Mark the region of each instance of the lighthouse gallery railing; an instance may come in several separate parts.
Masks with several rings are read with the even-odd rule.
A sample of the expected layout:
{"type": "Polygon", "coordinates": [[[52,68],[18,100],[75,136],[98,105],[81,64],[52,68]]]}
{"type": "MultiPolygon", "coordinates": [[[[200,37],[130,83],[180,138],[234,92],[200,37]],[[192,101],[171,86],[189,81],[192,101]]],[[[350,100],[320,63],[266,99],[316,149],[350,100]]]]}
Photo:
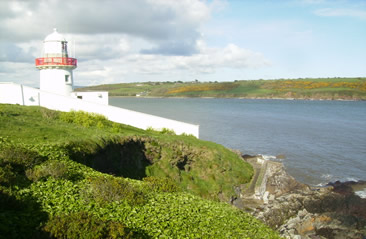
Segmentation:
{"type": "Polygon", "coordinates": [[[76,67],[77,65],[77,59],[73,58],[65,57],[47,57],[45,58],[36,58],[35,61],[36,66],[43,66],[58,65],[76,67]]]}

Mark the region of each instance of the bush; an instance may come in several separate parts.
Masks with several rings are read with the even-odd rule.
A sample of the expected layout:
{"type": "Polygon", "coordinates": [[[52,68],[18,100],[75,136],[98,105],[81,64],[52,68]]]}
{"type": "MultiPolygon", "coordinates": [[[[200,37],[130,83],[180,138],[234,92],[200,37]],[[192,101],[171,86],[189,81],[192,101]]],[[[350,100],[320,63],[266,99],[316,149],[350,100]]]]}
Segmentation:
{"type": "Polygon", "coordinates": [[[177,185],[172,179],[165,177],[157,177],[152,176],[148,177],[143,178],[143,181],[147,183],[147,188],[155,192],[168,192],[172,193],[173,192],[177,192],[181,191],[179,187],[177,185]]]}
{"type": "Polygon", "coordinates": [[[163,128],[160,132],[161,134],[172,135],[176,135],[174,131],[174,130],[169,129],[167,128],[163,128]]]}
{"type": "Polygon", "coordinates": [[[11,165],[9,164],[7,164],[0,167],[0,185],[11,185],[15,183],[17,176],[17,174],[13,172],[13,169],[11,165]]]}
{"type": "Polygon", "coordinates": [[[46,160],[46,158],[42,157],[35,151],[27,148],[21,145],[17,145],[10,143],[2,146],[0,142],[0,166],[4,166],[7,164],[11,164],[16,171],[19,172],[23,172],[25,169],[34,167],[34,166],[39,164],[46,160]]]}
{"type": "Polygon", "coordinates": [[[69,153],[65,148],[64,146],[56,144],[34,144],[36,145],[32,145],[28,146],[31,150],[36,151],[40,156],[48,159],[53,160],[69,159],[69,153]]]}
{"type": "Polygon", "coordinates": [[[42,232],[40,225],[47,220],[47,214],[41,210],[39,205],[33,198],[29,197],[24,197],[20,198],[3,191],[0,188],[0,238],[5,238],[9,239],[14,238],[18,239],[25,238],[49,238],[46,233],[42,232]]]}
{"type": "Polygon", "coordinates": [[[154,129],[154,128],[150,126],[150,127],[147,128],[146,131],[151,133],[155,133],[169,135],[176,135],[175,131],[168,128],[164,128],[160,130],[154,129]]]}
{"type": "Polygon", "coordinates": [[[17,145],[10,141],[1,138],[0,141],[0,185],[11,186],[15,185],[20,186],[25,186],[29,183],[25,175],[25,171],[43,162],[46,158],[41,156],[35,151],[27,148],[23,145],[17,145]]]}
{"type": "Polygon", "coordinates": [[[102,204],[118,201],[125,200],[131,205],[141,205],[146,202],[145,195],[128,182],[121,178],[117,178],[110,176],[98,176],[100,177],[89,178],[89,184],[86,190],[85,189],[82,193],[85,199],[93,199],[98,202],[102,204]]]}
{"type": "Polygon", "coordinates": [[[108,124],[110,124],[106,117],[102,115],[94,113],[90,113],[82,111],[72,111],[68,112],[61,112],[59,117],[61,121],[63,121],[69,123],[74,123],[84,127],[87,128],[95,126],[99,128],[103,128],[110,125],[108,124]]]}
{"type": "Polygon", "coordinates": [[[105,238],[142,238],[144,237],[142,233],[134,232],[130,229],[126,227],[123,223],[119,222],[111,221],[105,221],[88,212],[82,211],[66,215],[56,216],[51,218],[47,223],[44,228],[45,231],[50,233],[53,237],[58,238],[72,238],[89,239],[96,238],[94,239],[105,238]]]}
{"type": "Polygon", "coordinates": [[[35,167],[35,168],[27,170],[26,173],[27,178],[33,181],[37,181],[43,178],[50,176],[56,179],[61,178],[68,178],[67,175],[68,169],[65,163],[61,161],[51,160],[43,164],[35,167]]]}

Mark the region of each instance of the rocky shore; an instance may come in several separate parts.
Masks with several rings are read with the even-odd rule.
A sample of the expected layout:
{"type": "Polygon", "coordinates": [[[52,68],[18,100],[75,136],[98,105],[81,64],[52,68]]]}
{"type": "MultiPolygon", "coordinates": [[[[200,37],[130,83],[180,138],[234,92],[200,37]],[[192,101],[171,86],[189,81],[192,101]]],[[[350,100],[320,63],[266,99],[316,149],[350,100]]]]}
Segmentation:
{"type": "Polygon", "coordinates": [[[366,186],[366,182],[339,182],[331,183],[324,187],[311,187],[296,181],[294,178],[287,174],[282,163],[265,160],[260,156],[255,156],[243,155],[243,159],[252,164],[255,170],[255,174],[251,183],[247,185],[242,185],[236,189],[237,197],[232,199],[232,204],[239,208],[247,211],[273,228],[279,231],[284,238],[308,239],[320,239],[324,238],[333,239],[366,239],[366,199],[363,199],[354,193],[354,187],[366,186]]]}

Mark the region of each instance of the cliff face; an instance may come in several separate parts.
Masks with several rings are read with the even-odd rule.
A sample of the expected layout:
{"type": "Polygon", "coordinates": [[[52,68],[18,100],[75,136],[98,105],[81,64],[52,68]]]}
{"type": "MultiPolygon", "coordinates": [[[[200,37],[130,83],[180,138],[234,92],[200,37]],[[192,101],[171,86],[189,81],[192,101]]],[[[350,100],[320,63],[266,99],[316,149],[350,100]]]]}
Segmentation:
{"type": "Polygon", "coordinates": [[[237,190],[239,193],[237,199],[233,200],[233,204],[249,211],[256,217],[262,220],[268,225],[276,229],[286,238],[347,238],[362,239],[366,237],[366,200],[354,194],[352,187],[358,184],[365,184],[365,182],[348,182],[344,183],[338,182],[330,184],[326,187],[318,188],[313,187],[297,182],[294,178],[287,174],[282,164],[277,162],[265,161],[260,157],[246,157],[246,160],[252,164],[257,171],[251,186],[237,190]]]}

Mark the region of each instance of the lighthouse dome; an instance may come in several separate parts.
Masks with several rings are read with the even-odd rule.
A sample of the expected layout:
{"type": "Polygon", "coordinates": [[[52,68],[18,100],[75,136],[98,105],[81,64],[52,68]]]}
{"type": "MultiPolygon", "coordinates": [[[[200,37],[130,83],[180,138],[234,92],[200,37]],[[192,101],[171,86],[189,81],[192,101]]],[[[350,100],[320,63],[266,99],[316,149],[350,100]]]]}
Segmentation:
{"type": "Polygon", "coordinates": [[[66,39],[59,33],[58,33],[56,28],[53,28],[54,32],[50,34],[45,38],[44,42],[66,42],[66,39]]]}

